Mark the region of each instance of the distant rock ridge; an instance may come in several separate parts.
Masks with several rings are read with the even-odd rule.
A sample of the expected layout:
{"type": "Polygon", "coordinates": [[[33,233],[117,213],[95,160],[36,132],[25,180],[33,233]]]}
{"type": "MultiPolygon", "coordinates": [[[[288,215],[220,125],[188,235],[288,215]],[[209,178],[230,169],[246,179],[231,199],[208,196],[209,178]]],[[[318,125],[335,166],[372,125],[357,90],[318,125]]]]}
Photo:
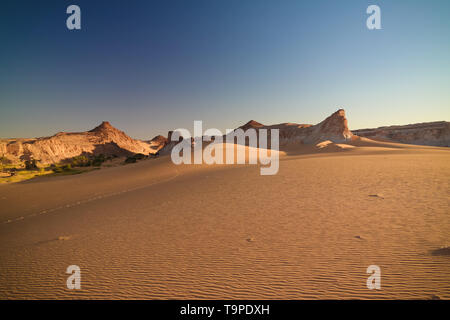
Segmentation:
{"type": "Polygon", "coordinates": [[[169,142],[168,138],[165,137],[161,135],[157,135],[149,141],[148,142],[152,148],[153,149],[157,152],[166,146],[169,142]]]}
{"type": "Polygon", "coordinates": [[[107,121],[103,121],[100,125],[89,131],[90,132],[99,132],[116,131],[120,131],[114,127],[107,121]]]}
{"type": "MultiPolygon", "coordinates": [[[[285,123],[266,126],[254,120],[252,120],[234,130],[242,129],[244,132],[250,129],[279,129],[279,140],[280,146],[292,144],[316,144],[323,141],[331,141],[337,143],[344,142],[353,139],[353,135],[348,126],[348,122],[346,118],[344,109],[339,109],[323,121],[316,125],[306,124],[285,123]]],[[[162,154],[168,154],[178,142],[176,141],[171,141],[171,138],[173,131],[169,131],[168,136],[168,144],[161,150],[162,154]]],[[[226,136],[224,136],[224,142],[226,142],[226,136]]],[[[270,140],[268,144],[270,147],[270,140]]]]}
{"type": "MultiPolygon", "coordinates": [[[[114,127],[109,122],[105,121],[98,126],[91,130],[84,132],[61,132],[49,137],[26,139],[19,138],[15,139],[0,139],[0,157],[5,157],[15,162],[20,162],[31,159],[39,160],[43,164],[52,164],[81,155],[95,155],[99,154],[125,156],[136,153],[153,154],[159,151],[163,154],[168,154],[173,147],[179,141],[170,141],[173,131],[169,131],[167,139],[160,134],[149,141],[144,141],[131,138],[122,131],[114,127]]],[[[403,143],[450,147],[450,122],[445,121],[375,128],[350,131],[344,109],[339,109],[317,125],[306,124],[284,123],[273,125],[264,125],[254,120],[251,120],[237,129],[247,130],[252,128],[257,129],[279,129],[280,146],[294,144],[317,144],[325,141],[335,143],[340,143],[351,140],[357,136],[403,143]]]]}
{"type": "Polygon", "coordinates": [[[81,155],[99,155],[97,154],[124,156],[137,153],[149,154],[155,152],[149,143],[139,140],[133,139],[121,131],[112,126],[109,122],[104,121],[98,127],[86,132],[75,132],[73,133],[61,132],[49,137],[29,139],[0,139],[0,156],[3,156],[15,162],[19,162],[31,159],[39,160],[43,164],[50,164],[55,163],[81,155]]]}
{"type": "Polygon", "coordinates": [[[159,144],[164,144],[168,142],[168,139],[165,137],[161,135],[159,135],[155,136],[152,140],[151,138],[150,142],[161,143],[159,144]]]}
{"type": "Polygon", "coordinates": [[[244,131],[250,128],[261,129],[279,129],[280,145],[293,144],[315,144],[327,140],[338,143],[347,141],[352,139],[353,135],[348,126],[348,122],[346,118],[344,109],[339,109],[317,125],[305,124],[285,123],[267,126],[261,124],[253,120],[240,127],[244,131]]]}
{"type": "Polygon", "coordinates": [[[377,128],[353,130],[354,133],[359,136],[377,140],[396,142],[410,144],[435,146],[450,147],[450,122],[442,121],[438,121],[436,122],[420,123],[404,125],[385,126],[377,128]]]}
{"type": "Polygon", "coordinates": [[[251,120],[244,125],[238,128],[245,130],[244,131],[249,129],[252,128],[257,128],[264,127],[264,125],[254,120],[251,120]]]}

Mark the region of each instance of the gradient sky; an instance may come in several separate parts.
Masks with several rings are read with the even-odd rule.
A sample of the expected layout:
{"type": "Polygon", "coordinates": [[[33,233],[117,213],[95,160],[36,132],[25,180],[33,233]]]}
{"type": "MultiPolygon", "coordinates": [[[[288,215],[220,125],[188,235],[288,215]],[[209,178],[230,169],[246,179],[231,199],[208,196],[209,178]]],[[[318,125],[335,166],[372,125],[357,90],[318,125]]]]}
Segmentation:
{"type": "Polygon", "coordinates": [[[442,120],[450,120],[450,0],[388,0],[303,1],[299,0],[164,0],[128,1],[70,0],[39,1],[1,0],[0,5],[0,137],[30,137],[51,135],[59,131],[88,131],[105,119],[135,138],[148,139],[179,127],[192,129],[194,120],[204,120],[204,128],[234,128],[252,119],[267,124],[285,122],[318,123],[340,107],[345,108],[351,129],[442,120]],[[66,28],[66,7],[71,4],[80,5],[82,14],[82,31],[71,31],[66,28]],[[366,27],[366,7],[374,3],[381,7],[382,29],[370,31],[366,27]]]}

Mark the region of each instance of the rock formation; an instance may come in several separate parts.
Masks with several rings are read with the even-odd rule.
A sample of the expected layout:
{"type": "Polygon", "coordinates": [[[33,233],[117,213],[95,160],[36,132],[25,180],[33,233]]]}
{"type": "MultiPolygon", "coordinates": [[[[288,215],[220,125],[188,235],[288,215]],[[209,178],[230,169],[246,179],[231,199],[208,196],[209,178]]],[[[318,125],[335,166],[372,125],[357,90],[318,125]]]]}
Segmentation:
{"type": "Polygon", "coordinates": [[[156,152],[151,148],[149,143],[131,138],[122,131],[115,128],[108,122],[104,122],[92,130],[85,132],[68,133],[62,132],[50,137],[27,139],[0,139],[0,155],[15,162],[19,162],[32,159],[38,160],[43,164],[48,164],[57,163],[62,160],[81,155],[96,155],[100,154],[109,155],[125,156],[137,153],[147,154],[156,152]]]}
{"type": "MultiPolygon", "coordinates": [[[[280,146],[292,144],[316,144],[325,141],[330,141],[336,143],[344,142],[353,139],[353,134],[349,129],[344,109],[340,109],[334,113],[323,121],[316,125],[306,124],[285,123],[267,126],[256,121],[252,120],[234,130],[242,129],[244,132],[252,128],[257,130],[257,136],[258,134],[258,129],[279,129],[279,142],[280,146]]],[[[168,142],[165,147],[161,150],[161,154],[169,154],[172,148],[179,142],[171,141],[171,138],[173,131],[169,131],[168,136],[168,142]]],[[[224,136],[222,141],[226,142],[226,136],[224,136]]],[[[270,148],[270,139],[269,137],[268,145],[270,148]]],[[[268,136],[270,137],[270,131],[268,131],[268,136]]]]}
{"type": "MultiPolygon", "coordinates": [[[[173,131],[169,131],[167,138],[159,135],[148,141],[144,141],[133,139],[121,131],[115,128],[108,122],[104,122],[90,131],[73,133],[61,132],[49,137],[26,139],[0,139],[0,156],[15,162],[21,162],[33,159],[38,160],[43,164],[52,164],[81,155],[95,155],[102,154],[106,155],[127,156],[139,153],[146,154],[153,154],[159,151],[163,154],[167,154],[179,141],[170,141],[173,131]]],[[[285,123],[267,126],[252,120],[237,129],[245,131],[252,128],[257,129],[279,129],[280,146],[294,144],[315,144],[321,146],[321,142],[334,143],[340,143],[352,140],[356,136],[360,136],[375,139],[404,143],[450,147],[450,123],[445,121],[398,126],[382,127],[374,129],[365,129],[350,131],[344,109],[340,109],[316,125],[306,124],[285,123]]]]}
{"type": "Polygon", "coordinates": [[[240,127],[239,128],[245,131],[251,128],[257,129],[263,127],[264,127],[264,125],[260,123],[253,120],[251,120],[244,125],[240,127]]]}
{"type": "Polygon", "coordinates": [[[166,146],[169,142],[168,138],[165,137],[161,135],[157,135],[159,136],[156,136],[148,142],[153,150],[155,150],[155,152],[157,152],[166,146]]]}
{"type": "Polygon", "coordinates": [[[279,129],[280,145],[293,144],[315,144],[327,140],[337,143],[344,142],[352,139],[353,135],[349,129],[344,109],[340,109],[323,121],[316,125],[306,124],[285,123],[267,126],[259,123],[253,120],[238,128],[239,129],[247,130],[251,128],[258,129],[279,129]]]}
{"type": "Polygon", "coordinates": [[[371,139],[420,145],[438,146],[449,147],[450,145],[450,122],[441,121],[439,122],[433,122],[413,124],[382,127],[371,129],[362,129],[353,131],[356,135],[369,138],[371,139]]]}

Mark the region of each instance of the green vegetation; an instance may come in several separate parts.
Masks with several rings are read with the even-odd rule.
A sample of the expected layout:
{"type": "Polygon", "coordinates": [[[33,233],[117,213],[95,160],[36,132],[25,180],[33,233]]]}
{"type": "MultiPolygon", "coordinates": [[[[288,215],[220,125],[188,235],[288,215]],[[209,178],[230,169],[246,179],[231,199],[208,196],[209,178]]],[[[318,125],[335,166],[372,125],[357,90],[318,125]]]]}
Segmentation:
{"type": "Polygon", "coordinates": [[[82,155],[74,157],[68,161],[58,164],[50,166],[50,167],[54,174],[59,175],[66,175],[79,174],[85,172],[91,171],[99,168],[105,162],[111,160],[118,156],[105,156],[104,154],[101,154],[90,157],[82,155]],[[87,167],[96,167],[98,168],[84,169],[87,167]],[[81,167],[82,169],[76,169],[81,167]]]}
{"type": "Polygon", "coordinates": [[[137,161],[137,159],[131,156],[132,157],[127,157],[125,161],[124,162],[125,164],[136,163],[137,161]]]}
{"type": "Polygon", "coordinates": [[[91,159],[85,156],[79,156],[75,157],[68,162],[65,162],[57,164],[53,164],[45,168],[38,166],[38,160],[31,159],[24,162],[14,164],[6,158],[0,156],[0,183],[12,183],[30,179],[40,176],[55,176],[79,174],[100,168],[86,168],[92,166],[100,166],[103,162],[113,158],[111,157],[106,157],[102,154],[91,159]]]}
{"type": "Polygon", "coordinates": [[[67,164],[63,165],[53,165],[50,167],[54,173],[61,173],[66,172],[66,173],[74,171],[72,168],[71,164],[67,164]]]}
{"type": "Polygon", "coordinates": [[[63,163],[51,165],[50,168],[55,174],[61,175],[76,174],[86,172],[92,170],[78,169],[75,168],[84,168],[93,166],[94,167],[100,167],[105,161],[112,160],[114,156],[105,156],[104,154],[101,154],[90,157],[82,155],[74,157],[71,159],[63,162],[63,163]]]}
{"type": "Polygon", "coordinates": [[[37,166],[37,160],[26,160],[23,164],[14,163],[10,160],[2,156],[0,159],[0,183],[18,182],[24,180],[30,179],[38,176],[48,174],[44,169],[37,166]]]}
{"type": "Polygon", "coordinates": [[[10,173],[14,173],[13,174],[9,176],[3,177],[0,179],[0,183],[20,182],[21,181],[31,179],[40,176],[47,175],[53,172],[45,170],[42,168],[38,170],[15,170],[10,173]]]}
{"type": "Polygon", "coordinates": [[[133,156],[133,157],[137,159],[137,160],[141,160],[147,158],[147,156],[141,153],[138,153],[133,156]]]}
{"type": "Polygon", "coordinates": [[[103,154],[102,154],[95,156],[92,161],[92,165],[98,167],[102,165],[107,159],[103,154]]]}
{"type": "Polygon", "coordinates": [[[37,161],[38,160],[32,159],[30,160],[26,160],[25,163],[25,169],[28,170],[38,170],[37,161]]]}
{"type": "Polygon", "coordinates": [[[124,163],[126,164],[135,163],[139,160],[146,159],[147,157],[146,155],[139,153],[132,156],[127,157],[124,163]]]}
{"type": "MultiPolygon", "coordinates": [[[[88,156],[82,155],[74,157],[57,164],[53,164],[47,167],[43,167],[38,164],[39,160],[32,159],[19,163],[14,163],[5,157],[1,156],[0,159],[0,183],[4,183],[17,182],[33,178],[39,176],[55,176],[81,174],[82,173],[100,169],[104,162],[109,161],[118,157],[115,155],[107,156],[103,154],[92,156],[88,156]]],[[[142,154],[137,154],[132,156],[130,161],[136,162],[138,160],[147,158],[148,157],[142,154]]]]}
{"type": "Polygon", "coordinates": [[[87,167],[91,165],[91,161],[88,157],[84,156],[75,156],[77,157],[73,157],[71,161],[71,165],[74,167],[87,167]]]}
{"type": "Polygon", "coordinates": [[[0,157],[0,172],[2,172],[6,169],[8,169],[13,168],[12,163],[12,161],[11,161],[5,157],[1,156],[3,157],[0,157]]]}
{"type": "Polygon", "coordinates": [[[0,159],[0,165],[6,165],[11,164],[11,161],[5,157],[3,156],[1,156],[0,159]]]}

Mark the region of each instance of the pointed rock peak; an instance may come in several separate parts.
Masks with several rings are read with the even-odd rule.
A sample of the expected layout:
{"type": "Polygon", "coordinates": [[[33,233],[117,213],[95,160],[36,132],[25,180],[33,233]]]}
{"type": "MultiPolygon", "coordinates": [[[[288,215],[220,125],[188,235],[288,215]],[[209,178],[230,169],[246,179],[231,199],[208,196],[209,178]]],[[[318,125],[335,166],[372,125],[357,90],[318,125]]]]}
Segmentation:
{"type": "Polygon", "coordinates": [[[330,123],[336,125],[341,125],[347,127],[347,120],[345,116],[345,110],[343,109],[339,109],[328,117],[323,121],[322,120],[322,124],[330,123]]]}
{"type": "Polygon", "coordinates": [[[156,136],[152,139],[149,141],[152,142],[161,144],[165,144],[168,143],[168,139],[165,137],[161,135],[158,135],[156,136]]]}
{"type": "Polygon", "coordinates": [[[153,141],[163,140],[167,139],[167,138],[161,135],[158,135],[151,139],[151,141],[153,141]]]}
{"type": "Polygon", "coordinates": [[[245,131],[251,128],[256,128],[263,127],[264,125],[254,120],[251,120],[244,125],[240,127],[239,128],[245,131]]]}
{"type": "Polygon", "coordinates": [[[251,120],[245,124],[245,126],[260,127],[264,125],[254,120],[251,120]]]}
{"type": "Polygon", "coordinates": [[[104,131],[117,130],[116,128],[111,125],[108,121],[103,121],[100,125],[89,131],[93,132],[104,131]]]}
{"type": "Polygon", "coordinates": [[[345,116],[345,109],[339,109],[319,124],[318,125],[322,133],[326,133],[339,138],[346,140],[351,138],[352,134],[348,127],[348,122],[345,116]]]}
{"type": "Polygon", "coordinates": [[[331,116],[338,117],[344,117],[345,119],[345,110],[341,108],[331,115],[331,116]]]}

